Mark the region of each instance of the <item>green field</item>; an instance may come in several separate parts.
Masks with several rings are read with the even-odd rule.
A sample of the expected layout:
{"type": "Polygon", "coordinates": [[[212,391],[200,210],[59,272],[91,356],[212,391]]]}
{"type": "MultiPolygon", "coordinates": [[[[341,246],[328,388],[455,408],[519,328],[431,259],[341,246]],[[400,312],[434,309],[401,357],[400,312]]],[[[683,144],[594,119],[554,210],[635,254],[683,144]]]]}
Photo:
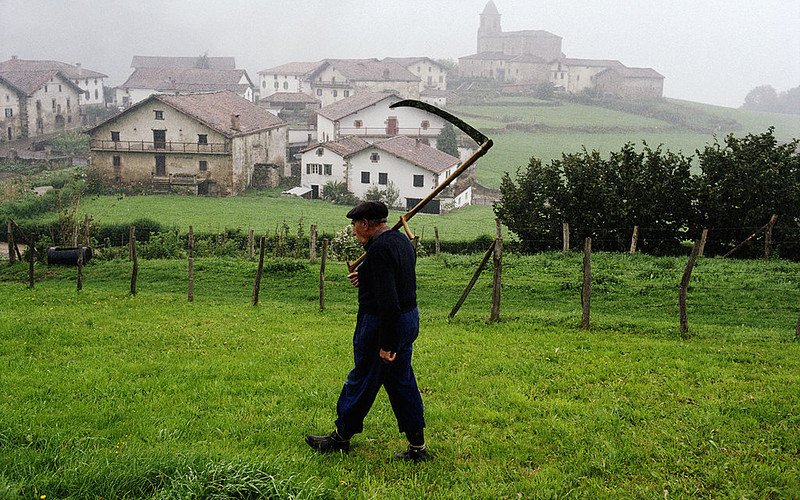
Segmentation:
{"type": "Polygon", "coordinates": [[[478,263],[480,255],[427,257],[417,263],[422,332],[415,346],[415,366],[426,409],[428,444],[436,459],[416,467],[390,460],[391,452],[404,448],[385,394],[380,395],[349,455],[316,456],[303,442],[304,433],[330,431],[338,391],[352,362],[351,339],[357,301],[341,263],[328,263],[325,311],[318,308],[318,265],[297,261],[268,261],[258,307],[249,302],[256,268],[253,261],[204,259],[195,262],[195,302],[186,302],[185,261],[140,261],[137,296],[129,295],[130,262],[92,262],[85,269],[83,291],[75,291],[75,269],[36,267],[36,288],[28,289],[25,264],[0,266],[0,367],[0,497],[5,498],[545,498],[797,498],[800,494],[800,436],[798,429],[800,344],[792,341],[800,305],[800,263],[701,259],[693,274],[689,297],[690,337],[678,334],[676,295],[685,259],[605,254],[593,255],[592,329],[579,330],[581,254],[546,253],[527,257],[508,255],[504,258],[501,322],[488,324],[491,271],[486,272],[454,320],[446,317],[478,263]]]}
{"type": "MultiPolygon", "coordinates": [[[[534,156],[546,163],[565,154],[580,152],[583,147],[590,151],[596,150],[606,157],[610,151],[619,151],[628,141],[640,147],[644,140],[652,149],[663,144],[663,148],[692,157],[696,150],[714,142],[714,134],[694,132],[665,121],[602,108],[566,102],[563,106],[459,106],[454,108],[456,114],[462,113],[470,124],[479,129],[492,130],[490,134],[496,145],[478,164],[478,180],[484,185],[497,188],[504,172],[515,172],[517,168],[526,167],[530,157],[534,156]],[[540,127],[542,130],[518,131],[526,127],[540,127]]],[[[789,141],[800,135],[800,116],[755,112],[674,100],[666,100],[678,109],[699,110],[703,115],[735,121],[742,126],[734,130],[720,130],[717,135],[720,140],[730,132],[740,137],[750,133],[763,133],[771,126],[775,126],[775,136],[780,141],[789,141]]]]}

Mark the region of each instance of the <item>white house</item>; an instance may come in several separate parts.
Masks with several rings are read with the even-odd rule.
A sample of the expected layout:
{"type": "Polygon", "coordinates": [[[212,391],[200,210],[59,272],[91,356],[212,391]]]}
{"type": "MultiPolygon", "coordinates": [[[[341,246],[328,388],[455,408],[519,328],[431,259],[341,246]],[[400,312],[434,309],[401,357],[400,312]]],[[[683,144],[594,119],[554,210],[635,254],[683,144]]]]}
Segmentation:
{"type": "Polygon", "coordinates": [[[441,118],[419,109],[411,107],[400,107],[392,109],[390,105],[402,100],[399,96],[389,93],[380,93],[361,91],[356,95],[317,110],[317,137],[320,142],[334,141],[347,136],[359,136],[370,142],[380,140],[399,135],[420,139],[428,144],[435,146],[437,137],[446,122],[441,118]]]}
{"type": "Polygon", "coordinates": [[[322,62],[293,62],[272,68],[263,70],[258,72],[259,78],[259,90],[260,100],[263,100],[272,94],[280,92],[287,93],[293,93],[302,92],[311,95],[310,83],[308,79],[308,75],[322,64],[322,62]]]}
{"type": "Polygon", "coordinates": [[[377,92],[393,92],[404,98],[418,99],[420,78],[397,63],[380,61],[376,59],[325,59],[319,66],[308,75],[312,95],[321,101],[323,107],[364,91],[377,92]]]}
{"type": "Polygon", "coordinates": [[[9,60],[0,63],[0,72],[5,71],[21,72],[32,71],[60,71],[62,75],[70,80],[81,89],[76,103],[80,106],[105,106],[103,89],[104,81],[107,75],[84,68],[79,62],[74,65],[52,60],[23,60],[14,56],[9,60]]]}
{"type": "MultiPolygon", "coordinates": [[[[319,197],[325,184],[329,182],[340,182],[358,198],[363,198],[372,189],[384,190],[391,187],[399,192],[399,203],[410,209],[427,196],[459,166],[459,159],[431,147],[416,139],[398,136],[371,144],[359,137],[348,137],[315,145],[302,151],[301,168],[301,186],[312,190],[312,197],[319,197]]],[[[457,193],[451,187],[425,207],[425,213],[437,213],[469,203],[471,191],[467,190],[457,193]]]]}
{"type": "Polygon", "coordinates": [[[429,89],[435,89],[443,91],[447,89],[447,69],[442,65],[427,57],[414,57],[402,58],[388,57],[381,60],[385,62],[393,62],[398,64],[405,68],[420,79],[419,86],[420,94],[429,89]]]}

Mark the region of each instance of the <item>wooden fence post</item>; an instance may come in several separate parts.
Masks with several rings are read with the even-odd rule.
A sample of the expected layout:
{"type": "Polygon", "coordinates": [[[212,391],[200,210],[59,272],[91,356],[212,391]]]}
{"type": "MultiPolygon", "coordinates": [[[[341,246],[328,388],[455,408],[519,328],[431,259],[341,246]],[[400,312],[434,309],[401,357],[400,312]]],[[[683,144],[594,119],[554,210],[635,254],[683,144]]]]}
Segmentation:
{"type": "Polygon", "coordinates": [[[472,289],[488,261],[489,257],[493,254],[496,241],[494,241],[486,252],[483,259],[479,265],[471,280],[464,291],[456,304],[449,314],[449,318],[453,318],[463,304],[471,290],[472,289]]]}
{"type": "Polygon", "coordinates": [[[131,295],[136,295],[136,283],[138,275],[138,260],[136,244],[136,240],[134,231],[134,227],[132,225],[131,230],[130,248],[132,256],[133,264],[133,268],[131,280],[131,295]]]}
{"type": "Polygon", "coordinates": [[[725,254],[722,258],[726,258],[743,246],[752,239],[759,235],[762,232],[773,225],[777,218],[777,214],[773,214],[769,221],[765,225],[760,228],[754,233],[742,242],[725,254]]]}
{"type": "Polygon", "coordinates": [[[88,249],[89,248],[90,234],[90,218],[88,214],[85,214],[84,223],[84,247],[85,245],[88,249]]]}
{"type": "Polygon", "coordinates": [[[9,263],[11,264],[15,263],[16,259],[15,248],[14,234],[11,222],[8,222],[8,238],[7,236],[8,245],[9,263]]]}
{"type": "Polygon", "coordinates": [[[585,238],[583,264],[583,280],[581,296],[582,312],[582,316],[581,329],[588,329],[590,325],[591,293],[592,272],[591,265],[591,237],[585,238]]]}
{"type": "Polygon", "coordinates": [[[187,298],[189,302],[193,302],[194,294],[194,249],[193,226],[189,226],[189,229],[187,241],[188,245],[188,281],[187,298]]]}
{"type": "Polygon", "coordinates": [[[254,256],[254,231],[252,228],[249,232],[248,241],[248,257],[252,260],[254,256]]]}
{"type": "Polygon", "coordinates": [[[633,231],[631,243],[630,250],[629,254],[630,253],[631,255],[635,254],[638,241],[639,225],[635,225],[633,231]]]}
{"type": "Polygon", "coordinates": [[[569,225],[568,223],[564,223],[562,224],[563,246],[563,252],[568,252],[570,248],[569,235],[569,225]]]}
{"type": "Polygon", "coordinates": [[[688,320],[686,306],[688,287],[692,271],[698,256],[700,243],[699,240],[695,240],[694,245],[682,277],[679,289],[679,309],[680,331],[683,335],[688,334],[688,320]]]}
{"type": "Polygon", "coordinates": [[[28,251],[29,263],[29,288],[34,289],[34,271],[35,247],[35,236],[32,235],[28,241],[29,245],[28,251]]]}
{"type": "Polygon", "coordinates": [[[132,261],[133,260],[134,254],[133,244],[133,240],[135,236],[135,226],[130,226],[129,237],[129,257],[132,261]]]}
{"type": "Polygon", "coordinates": [[[437,257],[440,253],[440,242],[438,228],[437,226],[434,226],[435,244],[435,254],[437,257]]]}
{"type": "Polygon", "coordinates": [[[498,321],[499,317],[502,291],[502,242],[500,221],[497,219],[497,237],[495,241],[494,250],[493,267],[494,265],[493,284],[490,317],[490,321],[498,321]]]}
{"type": "Polygon", "coordinates": [[[84,259],[83,255],[84,253],[83,249],[89,247],[78,247],[78,252],[77,265],[78,269],[77,280],[77,290],[80,291],[82,290],[83,282],[83,273],[84,259]]]}
{"type": "Polygon", "coordinates": [[[257,306],[260,290],[260,284],[263,270],[264,252],[265,254],[266,237],[262,236],[260,240],[259,260],[257,270],[253,291],[252,300],[253,306],[257,306]]]}
{"type": "Polygon", "coordinates": [[[707,241],[708,229],[703,229],[700,240],[700,247],[698,253],[698,257],[703,257],[704,251],[704,247],[707,241]]]}
{"type": "Polygon", "coordinates": [[[78,245],[78,226],[79,225],[75,224],[72,229],[72,235],[71,239],[72,247],[77,247],[78,245]]]}
{"type": "Polygon", "coordinates": [[[321,261],[319,283],[319,294],[320,310],[325,310],[325,271],[327,256],[328,243],[328,239],[324,237],[323,242],[321,261]]]}
{"type": "Polygon", "coordinates": [[[800,315],[799,315],[795,334],[794,339],[796,341],[800,341],[800,315]]]}
{"type": "Polygon", "coordinates": [[[771,252],[771,245],[772,233],[773,227],[776,221],[776,217],[774,215],[768,223],[768,226],[765,233],[765,250],[764,248],[765,259],[769,259],[771,252]]]}
{"type": "Polygon", "coordinates": [[[310,225],[309,238],[309,259],[312,263],[316,261],[316,254],[317,228],[315,224],[310,225]]]}

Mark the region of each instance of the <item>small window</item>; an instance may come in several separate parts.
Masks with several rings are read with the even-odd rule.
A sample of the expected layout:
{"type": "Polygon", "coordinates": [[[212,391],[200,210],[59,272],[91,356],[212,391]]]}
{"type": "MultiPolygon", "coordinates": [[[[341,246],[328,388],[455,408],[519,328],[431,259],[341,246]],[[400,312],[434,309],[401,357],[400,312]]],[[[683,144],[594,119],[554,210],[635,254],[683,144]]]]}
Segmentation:
{"type": "Polygon", "coordinates": [[[383,185],[387,185],[388,183],[388,173],[380,172],[378,178],[378,184],[383,185]]]}
{"type": "Polygon", "coordinates": [[[283,85],[284,90],[287,90],[289,88],[288,83],[289,82],[284,82],[283,85]]]}
{"type": "Polygon", "coordinates": [[[310,174],[311,172],[311,164],[306,164],[306,174],[310,174]]]}
{"type": "Polygon", "coordinates": [[[344,90],[343,92],[343,96],[345,97],[349,97],[350,93],[349,90],[344,90]]]}
{"type": "Polygon", "coordinates": [[[332,175],[332,164],[324,164],[324,174],[327,175],[332,175]]]}
{"type": "Polygon", "coordinates": [[[120,132],[118,131],[111,131],[111,140],[115,142],[119,142],[120,140],[120,132]]]}
{"type": "Polygon", "coordinates": [[[380,158],[380,156],[377,152],[373,152],[370,156],[370,158],[371,162],[375,163],[379,162],[380,158]]]}
{"type": "Polygon", "coordinates": [[[208,167],[208,163],[207,160],[199,160],[199,170],[202,171],[207,171],[208,167]]]}
{"type": "Polygon", "coordinates": [[[323,156],[324,152],[324,148],[320,147],[316,149],[315,154],[320,157],[323,156]]]}
{"type": "Polygon", "coordinates": [[[113,166],[117,167],[120,166],[121,166],[121,157],[118,155],[114,155],[113,158],[113,166]]]}
{"type": "Polygon", "coordinates": [[[52,105],[52,110],[55,111],[57,106],[57,104],[56,99],[52,99],[51,103],[52,105]]]}
{"type": "Polygon", "coordinates": [[[154,110],[155,118],[157,120],[162,120],[164,119],[163,112],[162,110],[154,110]]]}
{"type": "Polygon", "coordinates": [[[423,130],[427,130],[430,126],[430,122],[426,120],[423,120],[421,123],[421,127],[423,130]]]}
{"type": "Polygon", "coordinates": [[[317,89],[316,92],[317,96],[322,96],[323,92],[322,93],[322,89],[317,89]]]}
{"type": "Polygon", "coordinates": [[[280,85],[279,82],[275,81],[274,83],[274,87],[277,91],[278,90],[280,85]]]}
{"type": "Polygon", "coordinates": [[[99,97],[99,92],[96,88],[94,92],[95,98],[96,99],[100,98],[99,97]]]}
{"type": "Polygon", "coordinates": [[[58,86],[58,91],[61,92],[62,92],[62,86],[60,83],[58,86]]]}
{"type": "Polygon", "coordinates": [[[208,144],[208,139],[207,134],[198,134],[198,144],[208,144]]]}
{"type": "Polygon", "coordinates": [[[354,127],[356,128],[360,128],[364,125],[363,124],[362,120],[355,120],[354,123],[354,127]]]}
{"type": "Polygon", "coordinates": [[[333,94],[332,92],[333,97],[338,97],[338,92],[337,90],[333,90],[333,94]]]}
{"type": "Polygon", "coordinates": [[[361,172],[361,183],[364,184],[369,184],[370,182],[370,172],[366,171],[368,172],[361,172]]]}
{"type": "Polygon", "coordinates": [[[413,175],[413,186],[416,187],[424,187],[424,175],[413,175]]]}
{"type": "Polygon", "coordinates": [[[44,92],[47,93],[48,91],[48,85],[45,85],[44,88],[44,92]]]}
{"type": "Polygon", "coordinates": [[[11,108],[5,108],[5,117],[12,117],[13,115],[13,109],[11,108]]]}
{"type": "Polygon", "coordinates": [[[265,90],[266,86],[266,81],[263,81],[262,79],[262,88],[264,88],[265,90]]]}

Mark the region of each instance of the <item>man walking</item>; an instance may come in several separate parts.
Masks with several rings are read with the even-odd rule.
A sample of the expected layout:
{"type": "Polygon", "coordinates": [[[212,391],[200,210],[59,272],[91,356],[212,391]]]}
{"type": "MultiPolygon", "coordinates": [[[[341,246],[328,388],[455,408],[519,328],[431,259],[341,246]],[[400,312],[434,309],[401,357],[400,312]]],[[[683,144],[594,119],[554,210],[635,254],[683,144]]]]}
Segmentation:
{"type": "Polygon", "coordinates": [[[401,433],[405,433],[409,443],[408,450],[394,454],[399,458],[416,462],[427,460],[429,456],[425,448],[423,406],[411,363],[413,343],[419,332],[419,316],[416,302],[415,251],[408,238],[403,234],[386,226],[388,209],[381,201],[367,201],[359,204],[346,214],[352,221],[353,233],[366,250],[366,256],[356,271],[348,275],[352,284],[357,287],[359,308],[353,341],[355,366],[350,370],[337,403],[336,429],[328,435],[306,435],[305,440],[308,445],[321,452],[348,451],[351,437],[363,431],[363,423],[381,387],[385,387],[401,433]]]}

